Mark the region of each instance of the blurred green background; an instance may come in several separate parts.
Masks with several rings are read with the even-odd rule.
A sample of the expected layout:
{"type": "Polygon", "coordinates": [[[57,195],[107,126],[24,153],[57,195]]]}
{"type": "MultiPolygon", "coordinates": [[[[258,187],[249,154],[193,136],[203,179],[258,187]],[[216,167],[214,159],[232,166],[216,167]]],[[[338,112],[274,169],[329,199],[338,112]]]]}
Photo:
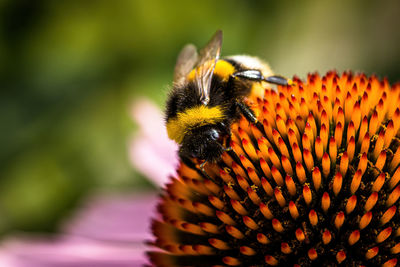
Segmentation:
{"type": "Polygon", "coordinates": [[[400,81],[400,30],[400,1],[387,1],[177,1],[147,0],[95,1],[81,0],[59,1],[42,0],[32,1],[3,0],[0,4],[0,73],[1,77],[0,118],[1,122],[0,177],[0,234],[12,230],[50,231],[56,229],[57,222],[69,214],[83,196],[95,188],[105,188],[109,190],[154,190],[146,179],[135,171],[128,160],[128,141],[136,127],[129,115],[130,106],[136,98],[146,96],[162,107],[168,86],[171,82],[176,55],[185,43],[191,42],[199,46],[204,45],[218,28],[224,31],[223,55],[247,53],[266,59],[277,73],[288,76],[296,74],[303,78],[307,72],[318,70],[321,74],[329,69],[362,71],[388,77],[391,82],[400,81]]]}

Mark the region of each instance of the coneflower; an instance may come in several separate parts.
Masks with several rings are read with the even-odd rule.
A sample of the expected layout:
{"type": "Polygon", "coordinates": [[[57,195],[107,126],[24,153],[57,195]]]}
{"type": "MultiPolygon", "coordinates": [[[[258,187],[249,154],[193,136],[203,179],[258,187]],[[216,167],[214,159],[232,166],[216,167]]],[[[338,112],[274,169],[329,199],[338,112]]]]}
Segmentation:
{"type": "Polygon", "coordinates": [[[346,71],[340,76],[335,72],[329,72],[322,78],[317,74],[309,74],[306,82],[294,77],[294,85],[279,88],[278,92],[266,89],[264,99],[257,99],[252,107],[260,122],[255,126],[243,118],[232,125],[231,150],[223,154],[218,164],[206,164],[206,175],[199,170],[191,168],[182,163],[175,178],[166,186],[158,207],[160,216],[151,223],[155,239],[152,245],[158,248],[148,254],[152,263],[158,266],[269,266],[310,266],[314,265],[373,266],[396,266],[400,251],[400,217],[399,212],[400,182],[400,84],[390,86],[386,79],[380,81],[375,76],[367,77],[363,74],[354,75],[346,71]]]}

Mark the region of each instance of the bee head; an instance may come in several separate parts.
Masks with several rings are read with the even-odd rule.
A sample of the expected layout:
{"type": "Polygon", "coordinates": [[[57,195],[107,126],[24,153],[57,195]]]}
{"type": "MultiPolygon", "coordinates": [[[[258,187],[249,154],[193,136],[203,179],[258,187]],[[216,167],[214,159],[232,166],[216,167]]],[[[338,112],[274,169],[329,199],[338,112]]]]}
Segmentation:
{"type": "Polygon", "coordinates": [[[206,125],[202,126],[192,129],[190,133],[186,134],[183,140],[180,150],[180,154],[185,157],[192,157],[208,161],[214,161],[222,154],[224,150],[223,143],[224,138],[228,134],[223,124],[218,125],[206,125]]]}

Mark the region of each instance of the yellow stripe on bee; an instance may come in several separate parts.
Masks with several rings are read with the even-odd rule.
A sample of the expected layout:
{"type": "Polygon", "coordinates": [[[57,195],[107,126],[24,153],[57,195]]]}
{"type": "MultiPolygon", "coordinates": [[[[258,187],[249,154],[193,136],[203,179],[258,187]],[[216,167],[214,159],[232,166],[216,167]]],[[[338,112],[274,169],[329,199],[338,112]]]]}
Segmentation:
{"type": "MultiPolygon", "coordinates": [[[[233,65],[228,62],[224,60],[218,60],[215,67],[214,71],[214,75],[218,76],[219,77],[224,81],[227,81],[231,75],[235,72],[235,69],[233,65]]],[[[188,75],[187,77],[188,81],[194,81],[196,77],[196,73],[203,65],[197,68],[193,69],[188,75]]]]}
{"type": "Polygon", "coordinates": [[[181,144],[185,135],[194,127],[201,126],[208,124],[216,123],[222,121],[224,117],[223,112],[220,107],[196,106],[188,109],[183,112],[178,112],[177,117],[169,120],[166,125],[168,137],[173,140],[179,144],[181,144]]]}
{"type": "Polygon", "coordinates": [[[188,81],[194,81],[196,73],[197,68],[194,69],[189,73],[187,77],[188,81]]]}
{"type": "Polygon", "coordinates": [[[228,62],[224,60],[219,60],[216,65],[214,71],[214,75],[216,75],[223,79],[225,81],[227,81],[231,75],[235,72],[235,69],[233,65],[228,62]]]}

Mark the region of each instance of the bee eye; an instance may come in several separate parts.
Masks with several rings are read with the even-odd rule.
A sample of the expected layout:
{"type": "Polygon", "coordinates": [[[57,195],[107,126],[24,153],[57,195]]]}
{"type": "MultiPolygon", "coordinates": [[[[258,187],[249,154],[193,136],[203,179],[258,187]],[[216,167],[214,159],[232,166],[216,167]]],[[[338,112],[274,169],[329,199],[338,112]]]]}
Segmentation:
{"type": "Polygon", "coordinates": [[[211,129],[210,132],[210,137],[214,140],[218,140],[220,136],[217,130],[213,129],[211,129]]]}

